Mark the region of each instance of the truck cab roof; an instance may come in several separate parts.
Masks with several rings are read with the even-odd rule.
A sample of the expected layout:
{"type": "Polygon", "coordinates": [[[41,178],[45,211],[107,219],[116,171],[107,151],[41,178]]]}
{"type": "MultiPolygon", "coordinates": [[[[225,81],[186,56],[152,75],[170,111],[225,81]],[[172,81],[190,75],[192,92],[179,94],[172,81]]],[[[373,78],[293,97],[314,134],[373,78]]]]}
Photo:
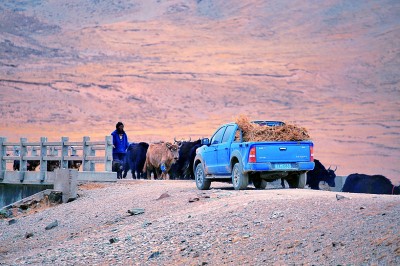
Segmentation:
{"type": "Polygon", "coordinates": [[[272,121],[258,120],[254,120],[256,121],[252,121],[250,122],[255,123],[261,126],[280,126],[285,125],[285,123],[281,121],[272,121]]]}

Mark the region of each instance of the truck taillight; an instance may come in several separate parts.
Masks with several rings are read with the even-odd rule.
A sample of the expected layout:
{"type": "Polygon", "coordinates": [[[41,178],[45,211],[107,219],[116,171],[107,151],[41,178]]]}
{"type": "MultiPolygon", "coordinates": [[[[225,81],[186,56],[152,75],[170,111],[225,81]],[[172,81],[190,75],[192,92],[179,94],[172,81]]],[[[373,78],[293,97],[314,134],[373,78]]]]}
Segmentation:
{"type": "Polygon", "coordinates": [[[311,162],[314,161],[314,151],[313,146],[310,146],[310,160],[311,162]]]}
{"type": "Polygon", "coordinates": [[[256,148],[254,145],[250,150],[249,155],[248,162],[251,163],[256,163],[256,148]]]}

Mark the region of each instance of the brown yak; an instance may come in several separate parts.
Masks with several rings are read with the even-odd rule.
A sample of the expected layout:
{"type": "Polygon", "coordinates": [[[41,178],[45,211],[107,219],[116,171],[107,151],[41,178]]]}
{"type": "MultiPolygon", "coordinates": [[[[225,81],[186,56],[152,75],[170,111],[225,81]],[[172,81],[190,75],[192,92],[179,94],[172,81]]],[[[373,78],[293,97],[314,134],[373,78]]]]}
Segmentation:
{"type": "Polygon", "coordinates": [[[179,157],[179,147],[177,144],[173,144],[168,142],[159,142],[150,144],[146,154],[146,160],[143,168],[143,172],[147,172],[147,179],[151,178],[150,174],[151,170],[155,170],[156,174],[155,178],[159,177],[163,179],[167,179],[168,175],[167,174],[171,167],[171,165],[177,161],[179,157]]]}

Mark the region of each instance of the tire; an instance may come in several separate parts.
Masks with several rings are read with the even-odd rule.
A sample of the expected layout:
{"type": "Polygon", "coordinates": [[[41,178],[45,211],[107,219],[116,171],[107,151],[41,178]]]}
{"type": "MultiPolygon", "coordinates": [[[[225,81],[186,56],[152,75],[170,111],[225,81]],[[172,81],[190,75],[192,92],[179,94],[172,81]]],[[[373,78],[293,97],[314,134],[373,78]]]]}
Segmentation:
{"type": "Polygon", "coordinates": [[[259,177],[255,177],[254,179],[253,177],[253,184],[255,188],[260,189],[265,189],[267,185],[267,181],[264,180],[259,177]]]}
{"type": "Polygon", "coordinates": [[[299,177],[298,188],[302,188],[301,189],[305,188],[307,179],[307,174],[305,173],[301,173],[299,177]]]}
{"type": "Polygon", "coordinates": [[[206,179],[206,178],[203,165],[201,164],[203,163],[199,163],[196,167],[195,173],[195,177],[196,185],[199,190],[207,190],[210,188],[211,182],[210,180],[206,179]]]}
{"type": "Polygon", "coordinates": [[[247,187],[249,183],[249,177],[247,173],[243,173],[241,164],[239,163],[235,163],[232,170],[232,183],[235,190],[241,190],[247,188],[247,187]]]}
{"type": "Polygon", "coordinates": [[[287,178],[287,181],[289,185],[289,188],[304,188],[306,184],[306,173],[300,172],[302,173],[295,173],[291,174],[289,178],[287,178]]]}

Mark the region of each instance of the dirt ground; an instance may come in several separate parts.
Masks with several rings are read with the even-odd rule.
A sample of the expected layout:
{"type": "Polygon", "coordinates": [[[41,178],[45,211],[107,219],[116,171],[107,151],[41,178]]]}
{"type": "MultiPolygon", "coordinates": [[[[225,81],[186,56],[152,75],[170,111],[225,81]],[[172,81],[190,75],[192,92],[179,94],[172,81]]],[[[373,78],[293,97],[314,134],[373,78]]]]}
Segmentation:
{"type": "Polygon", "coordinates": [[[400,213],[400,196],[356,194],[305,189],[280,189],[268,187],[264,190],[256,190],[251,186],[245,191],[233,191],[231,184],[213,183],[209,191],[197,191],[194,181],[123,180],[116,183],[92,183],[79,186],[79,197],[74,201],[49,208],[38,209],[16,217],[0,220],[0,265],[212,265],[400,265],[400,223],[398,218],[400,213]]]}

